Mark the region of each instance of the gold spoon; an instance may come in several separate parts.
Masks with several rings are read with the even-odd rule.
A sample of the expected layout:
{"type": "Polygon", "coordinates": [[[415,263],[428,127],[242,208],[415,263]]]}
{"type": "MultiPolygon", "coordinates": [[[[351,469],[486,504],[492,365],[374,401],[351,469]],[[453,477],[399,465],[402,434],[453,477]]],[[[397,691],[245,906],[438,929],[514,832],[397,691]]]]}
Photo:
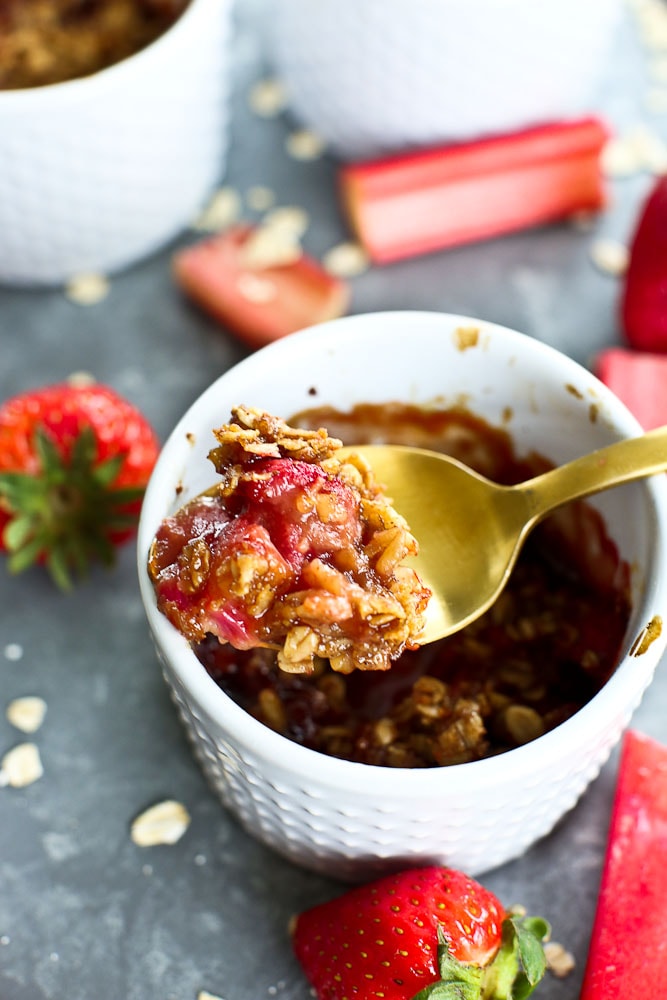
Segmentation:
{"type": "Polygon", "coordinates": [[[391,445],[349,446],[345,451],[364,455],[397,511],[404,516],[421,549],[411,563],[433,593],[420,641],[423,645],[455,632],[479,617],[496,599],[507,582],[524,541],[534,526],[549,513],[566,503],[667,470],[667,426],[638,437],[619,441],[515,486],[500,486],[446,455],[424,449],[391,445]]]}

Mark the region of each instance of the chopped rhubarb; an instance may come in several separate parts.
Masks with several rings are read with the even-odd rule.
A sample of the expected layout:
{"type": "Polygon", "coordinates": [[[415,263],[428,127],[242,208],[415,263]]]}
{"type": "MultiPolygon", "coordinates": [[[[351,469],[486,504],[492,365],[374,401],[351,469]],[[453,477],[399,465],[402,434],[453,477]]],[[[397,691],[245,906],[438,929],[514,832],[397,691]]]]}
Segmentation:
{"type": "Polygon", "coordinates": [[[608,348],[599,353],[594,362],[594,370],[597,375],[625,404],[645,429],[649,430],[667,424],[667,354],[663,354],[635,351],[622,348],[608,348]]]}
{"type": "Polygon", "coordinates": [[[348,304],[348,289],[343,281],[330,275],[319,263],[301,251],[287,257],[279,251],[273,261],[266,258],[259,262],[250,252],[252,240],[259,228],[248,225],[236,225],[215,236],[178,251],[173,257],[173,270],[176,281],[190,298],[251,348],[257,348],[307,326],[338,317],[344,313],[348,304]]]}
{"type": "Polygon", "coordinates": [[[660,177],[654,184],[641,210],[635,230],[630,243],[629,264],[625,275],[620,305],[621,321],[627,343],[636,349],[657,352],[667,352],[667,177],[660,177]]]}
{"type": "Polygon", "coordinates": [[[416,551],[416,543],[403,519],[387,503],[366,464],[359,456],[337,457],[341,442],[321,430],[300,430],[260,411],[239,407],[232,411],[232,422],[214,432],[219,444],[209,455],[221,478],[217,487],[194,499],[162,523],[153,542],[148,564],[160,609],[193,645],[212,637],[239,650],[267,647],[278,649],[278,665],[287,672],[313,672],[316,658],[329,659],[333,669],[345,673],[355,669],[387,669],[406,647],[412,645],[421,630],[429,592],[402,560],[416,551]]]}
{"type": "Polygon", "coordinates": [[[583,987],[580,1000],[643,1000],[665,996],[665,960],[667,956],[667,864],[667,747],[637,732],[628,731],[623,744],[602,879],[583,987]]]}
{"type": "Polygon", "coordinates": [[[521,132],[374,161],[343,166],[339,174],[342,202],[355,234],[375,262],[382,263],[484,239],[558,220],[582,211],[600,211],[607,201],[600,165],[600,154],[609,136],[606,127],[596,117],[573,121],[546,125],[521,132]]]}

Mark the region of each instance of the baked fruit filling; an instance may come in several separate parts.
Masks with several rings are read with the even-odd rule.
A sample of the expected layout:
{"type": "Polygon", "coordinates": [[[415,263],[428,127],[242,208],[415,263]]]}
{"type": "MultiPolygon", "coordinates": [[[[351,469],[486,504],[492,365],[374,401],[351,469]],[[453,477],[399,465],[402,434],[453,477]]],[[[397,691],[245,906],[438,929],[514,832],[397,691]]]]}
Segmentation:
{"type": "Polygon", "coordinates": [[[403,560],[417,552],[417,545],[405,521],[392,507],[363,458],[352,454],[340,455],[341,440],[329,437],[326,431],[297,429],[262,411],[239,406],[232,411],[231,421],[214,432],[218,445],[208,455],[221,479],[215,487],[189,502],[162,523],[154,539],[149,558],[149,572],[155,588],[159,608],[189,641],[196,644],[211,636],[240,650],[267,647],[277,649],[277,664],[284,672],[312,673],[318,660],[328,660],[333,671],[384,670],[407,648],[416,647],[430,592],[403,560]]]}
{"type": "Polygon", "coordinates": [[[403,768],[447,766],[488,757],[532,741],[568,720],[599,691],[616,668],[632,608],[630,566],[623,560],[600,512],[585,502],[570,504],[553,514],[530,534],[502,595],[487,612],[464,629],[436,642],[419,646],[418,626],[429,594],[401,562],[401,554],[413,551],[414,541],[361,462],[340,453],[338,437],[349,447],[380,442],[418,446],[448,454],[493,480],[510,486],[553,467],[540,453],[518,454],[507,428],[493,426],[461,407],[438,409],[387,401],[357,405],[346,413],[323,405],[292,416],[293,428],[257,411],[237,409],[229,426],[221,429],[212,455],[221,483],[162,524],[152,549],[151,568],[161,608],[190,640],[195,655],[218,686],[252,717],[296,743],[329,756],[372,765],[403,768]],[[391,665],[389,670],[351,669],[391,665]]]}

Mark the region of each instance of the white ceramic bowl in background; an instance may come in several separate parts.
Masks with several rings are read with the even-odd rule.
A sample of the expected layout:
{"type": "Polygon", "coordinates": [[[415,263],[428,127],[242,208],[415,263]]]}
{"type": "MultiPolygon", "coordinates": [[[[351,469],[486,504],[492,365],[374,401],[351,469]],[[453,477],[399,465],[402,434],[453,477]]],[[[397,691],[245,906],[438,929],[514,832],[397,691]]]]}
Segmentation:
{"type": "Polygon", "coordinates": [[[410,147],[457,141],[518,128],[589,111],[593,106],[597,87],[604,72],[614,72],[609,56],[624,0],[416,0],[273,0],[266,23],[267,55],[286,87],[293,115],[322,136],[334,152],[346,159],[362,159],[410,147]]]}
{"type": "Polygon", "coordinates": [[[231,0],[194,0],[170,29],[138,54],[88,77],[44,87],[0,92],[0,283],[36,285],[58,284],[82,272],[115,272],[153,252],[183,229],[195,216],[224,171],[227,142],[227,106],[231,0]]]}
{"type": "Polygon", "coordinates": [[[565,724],[528,745],[483,761],[423,770],[394,769],[337,760],[297,745],[258,723],[226,696],[196,659],[187,642],[157,609],[145,564],[152,537],[163,517],[216,480],[206,453],[215,443],[210,429],[227,421],[232,406],[243,402],[288,417],[300,409],[329,404],[345,409],[358,402],[402,401],[443,406],[461,403],[493,424],[507,426],[521,454],[536,449],[557,464],[619,438],[639,434],[640,427],[621,402],[583,368],[548,346],[508,329],[462,317],[431,313],[396,312],[353,316],[295,334],[257,352],[222,376],[197,400],[176,427],[162,451],[145,495],[138,540],[140,586],[150,627],[166,677],[197,756],[214,789],[249,832],[295,862],[342,879],[367,877],[396,864],[438,860],[477,874],[513,858],[546,833],[571,808],[607,758],[650,681],[665,644],[665,634],[641,656],[628,655],[633,641],[655,614],[667,619],[667,484],[664,476],[612,490],[593,501],[603,513],[610,533],[633,568],[633,611],[619,667],[600,693],[565,724]],[[455,330],[473,325],[482,331],[477,346],[462,351],[455,330]]]}

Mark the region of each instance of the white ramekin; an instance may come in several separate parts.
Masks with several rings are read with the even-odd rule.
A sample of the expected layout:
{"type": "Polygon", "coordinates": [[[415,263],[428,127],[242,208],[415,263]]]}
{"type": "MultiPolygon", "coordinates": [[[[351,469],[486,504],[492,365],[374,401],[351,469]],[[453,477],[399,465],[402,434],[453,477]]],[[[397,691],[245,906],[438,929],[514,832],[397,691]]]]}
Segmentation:
{"type": "Polygon", "coordinates": [[[185,414],[164,446],[145,495],[138,540],[140,586],[150,627],[167,680],[197,756],[216,793],[249,832],[297,863],[343,879],[368,877],[397,864],[437,860],[477,874],[507,861],[549,832],[561,816],[573,806],[606,759],[648,686],[665,645],[665,633],[641,655],[631,655],[633,642],[655,615],[667,619],[667,484],[664,475],[612,490],[594,500],[623,556],[633,568],[633,610],[618,668],[603,689],[569,721],[528,745],[483,761],[426,770],[392,769],[338,760],[296,745],[254,720],[224,694],[196,659],[187,642],[157,610],[145,563],[152,538],[162,518],[215,480],[206,454],[214,442],[211,429],[227,420],[231,406],[244,402],[286,417],[302,409],[326,403],[345,409],[357,402],[403,401],[444,406],[461,403],[493,424],[507,426],[521,454],[536,449],[557,464],[617,439],[640,434],[640,426],[620,401],[588,371],[548,346],[511,330],[468,318],[435,313],[392,312],[349,317],[294,334],[250,356],[216,381],[185,414]],[[477,345],[463,350],[455,332],[461,326],[481,329],[477,345]]]}
{"type": "Polygon", "coordinates": [[[115,272],[153,252],[183,229],[195,216],[224,171],[227,142],[227,106],[231,0],[194,0],[170,29],[141,52],[92,76],[54,85],[0,93],[0,283],[30,285],[55,285],[83,272],[115,272]]]}
{"type": "Polygon", "coordinates": [[[274,0],[266,24],[268,58],[287,88],[291,110],[302,123],[317,131],[337,154],[346,159],[362,159],[411,147],[452,142],[521,128],[594,110],[601,80],[613,71],[610,52],[624,6],[621,0],[464,0],[274,0]]]}

